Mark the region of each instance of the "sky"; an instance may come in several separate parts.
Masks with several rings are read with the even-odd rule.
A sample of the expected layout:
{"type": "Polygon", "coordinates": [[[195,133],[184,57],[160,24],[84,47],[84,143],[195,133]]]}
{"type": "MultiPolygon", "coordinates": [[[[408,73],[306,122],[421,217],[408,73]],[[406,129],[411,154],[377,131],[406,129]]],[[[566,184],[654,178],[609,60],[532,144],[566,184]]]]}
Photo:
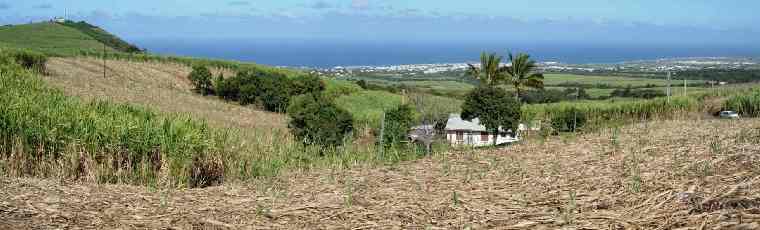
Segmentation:
{"type": "Polygon", "coordinates": [[[67,15],[69,19],[89,21],[129,40],[162,39],[192,39],[203,40],[226,39],[282,39],[305,40],[386,41],[455,42],[505,41],[545,43],[606,43],[667,44],[705,44],[754,45],[760,32],[760,14],[755,13],[760,7],[760,1],[754,0],[564,0],[471,0],[467,1],[437,0],[177,0],[0,0],[0,24],[15,24],[67,15]]]}

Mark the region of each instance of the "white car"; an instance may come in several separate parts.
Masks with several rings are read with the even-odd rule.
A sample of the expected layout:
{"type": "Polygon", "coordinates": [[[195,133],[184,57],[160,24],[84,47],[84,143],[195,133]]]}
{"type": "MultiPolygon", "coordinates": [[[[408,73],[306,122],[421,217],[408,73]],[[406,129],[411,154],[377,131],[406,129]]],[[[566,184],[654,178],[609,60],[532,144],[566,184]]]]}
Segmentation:
{"type": "Polygon", "coordinates": [[[719,118],[730,119],[737,119],[739,118],[739,114],[737,112],[733,111],[721,111],[719,115],[721,117],[719,118]]]}

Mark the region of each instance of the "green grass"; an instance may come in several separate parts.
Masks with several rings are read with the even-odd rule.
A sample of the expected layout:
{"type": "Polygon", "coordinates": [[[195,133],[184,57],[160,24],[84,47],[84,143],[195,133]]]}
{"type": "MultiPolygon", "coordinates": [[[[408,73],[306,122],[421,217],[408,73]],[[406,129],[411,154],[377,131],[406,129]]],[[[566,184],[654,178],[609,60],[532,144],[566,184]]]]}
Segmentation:
{"type": "MultiPolygon", "coordinates": [[[[42,23],[26,24],[22,25],[4,26],[0,27],[0,47],[24,49],[29,49],[45,53],[51,55],[72,55],[77,53],[82,50],[99,51],[103,51],[103,43],[99,42],[90,36],[76,29],[55,23],[44,22],[42,23]]],[[[105,47],[109,52],[114,50],[109,47],[105,47]]]]}
{"type": "Polygon", "coordinates": [[[2,168],[9,174],[24,175],[49,175],[56,166],[65,165],[69,171],[57,171],[77,178],[85,174],[93,175],[98,182],[117,182],[141,184],[155,183],[158,177],[156,168],[165,167],[169,177],[176,184],[194,184],[193,169],[204,168],[202,159],[213,156],[221,159],[231,153],[226,150],[231,145],[232,137],[228,132],[211,129],[202,121],[198,121],[183,115],[163,116],[143,107],[101,101],[83,102],[76,98],[65,96],[61,91],[48,87],[36,74],[23,69],[0,50],[0,126],[1,156],[10,158],[2,168]]]}

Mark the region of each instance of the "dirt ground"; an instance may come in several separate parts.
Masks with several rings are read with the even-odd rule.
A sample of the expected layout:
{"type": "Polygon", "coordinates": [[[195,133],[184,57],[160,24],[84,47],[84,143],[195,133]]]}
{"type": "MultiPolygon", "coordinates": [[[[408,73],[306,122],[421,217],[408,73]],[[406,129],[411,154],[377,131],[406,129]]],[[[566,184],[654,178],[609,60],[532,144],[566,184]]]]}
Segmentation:
{"type": "Polygon", "coordinates": [[[415,161],[376,167],[358,165],[347,169],[319,169],[287,173],[279,177],[203,189],[179,189],[149,188],[137,186],[84,184],[52,180],[0,178],[0,229],[354,229],[760,229],[760,120],[745,119],[737,121],[711,120],[657,121],[577,136],[553,137],[547,140],[531,140],[522,144],[496,150],[460,150],[415,161]]]}

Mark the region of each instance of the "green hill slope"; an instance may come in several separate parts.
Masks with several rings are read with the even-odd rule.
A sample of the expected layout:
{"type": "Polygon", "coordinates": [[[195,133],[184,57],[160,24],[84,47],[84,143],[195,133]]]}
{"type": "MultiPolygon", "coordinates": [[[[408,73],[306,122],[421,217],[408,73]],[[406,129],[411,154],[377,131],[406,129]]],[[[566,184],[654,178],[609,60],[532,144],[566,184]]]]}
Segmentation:
{"type": "Polygon", "coordinates": [[[88,35],[98,41],[114,49],[119,51],[132,53],[141,52],[141,49],[136,46],[131,44],[112,34],[98,27],[83,21],[77,22],[67,21],[61,24],[62,25],[79,30],[81,32],[88,35]]]}
{"type": "Polygon", "coordinates": [[[61,24],[57,23],[44,22],[31,24],[4,26],[0,26],[0,47],[30,49],[53,55],[71,55],[83,50],[96,51],[102,51],[105,43],[107,51],[128,51],[123,44],[128,44],[120,39],[98,28],[85,23],[84,24],[74,23],[61,24]]]}

